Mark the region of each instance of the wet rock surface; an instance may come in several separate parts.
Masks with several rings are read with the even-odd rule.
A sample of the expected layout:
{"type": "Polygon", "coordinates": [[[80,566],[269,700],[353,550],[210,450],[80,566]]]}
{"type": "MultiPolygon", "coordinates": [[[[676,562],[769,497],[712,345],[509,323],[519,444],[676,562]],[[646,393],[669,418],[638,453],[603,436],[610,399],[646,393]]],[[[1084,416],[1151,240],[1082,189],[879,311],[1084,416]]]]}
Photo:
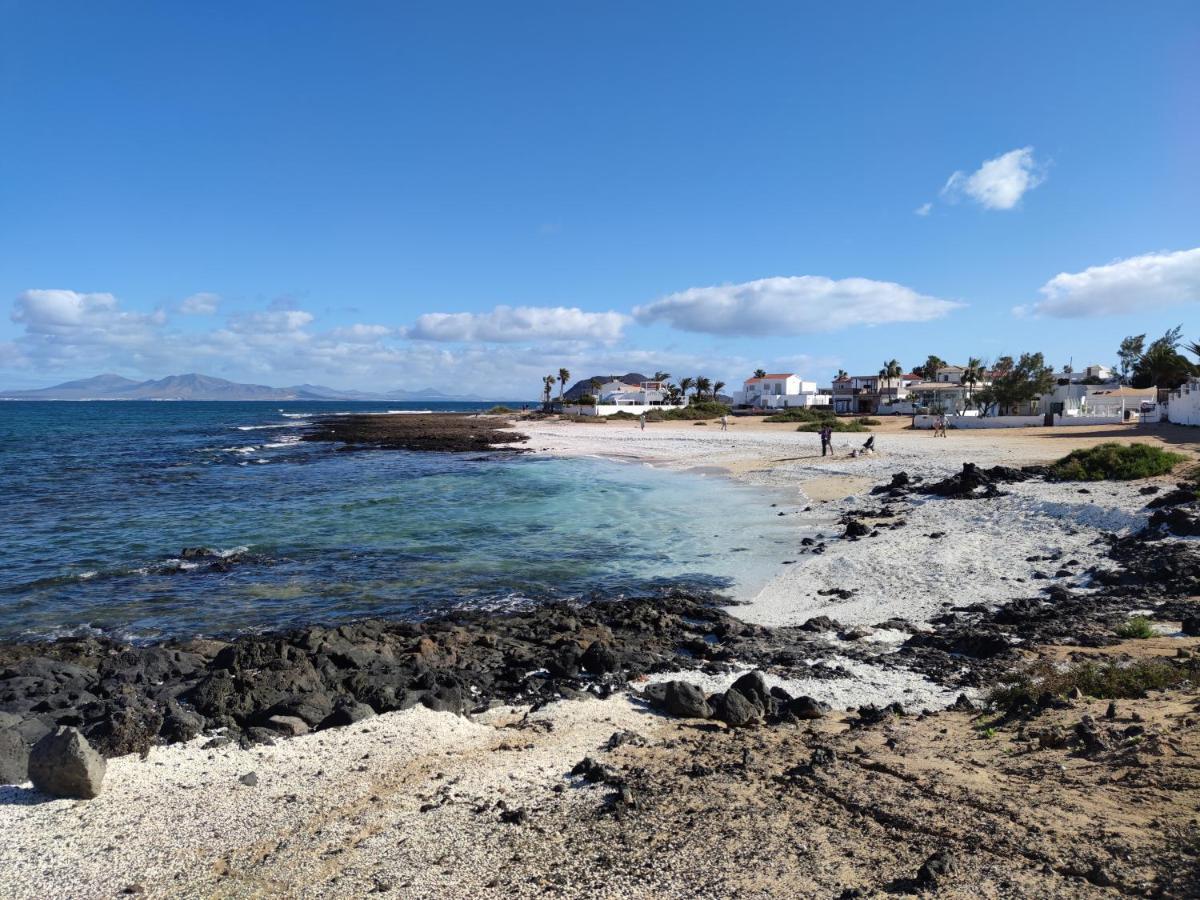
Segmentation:
{"type": "Polygon", "coordinates": [[[334,416],[316,420],[313,431],[304,436],[303,440],[337,442],[345,444],[345,449],[366,448],[402,449],[415,451],[478,452],[496,449],[514,450],[513,445],[527,441],[528,436],[506,429],[510,422],[501,417],[445,413],[433,415],[358,415],[334,416]]]}

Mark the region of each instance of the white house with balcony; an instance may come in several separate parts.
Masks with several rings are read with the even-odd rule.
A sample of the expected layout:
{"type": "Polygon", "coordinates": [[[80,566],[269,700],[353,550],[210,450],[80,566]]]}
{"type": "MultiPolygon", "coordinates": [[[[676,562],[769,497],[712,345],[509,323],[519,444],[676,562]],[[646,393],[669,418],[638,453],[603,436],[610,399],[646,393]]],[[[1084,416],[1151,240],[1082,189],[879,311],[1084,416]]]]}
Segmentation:
{"type": "Polygon", "coordinates": [[[665,382],[650,380],[634,385],[619,381],[614,381],[601,385],[598,391],[600,405],[625,406],[658,406],[669,405],[665,382]]]}
{"type": "Polygon", "coordinates": [[[769,409],[779,409],[799,407],[829,406],[830,396],[819,391],[816,382],[802,380],[795,373],[781,373],[749,378],[744,381],[742,389],[733,393],[733,406],[769,409]]]}

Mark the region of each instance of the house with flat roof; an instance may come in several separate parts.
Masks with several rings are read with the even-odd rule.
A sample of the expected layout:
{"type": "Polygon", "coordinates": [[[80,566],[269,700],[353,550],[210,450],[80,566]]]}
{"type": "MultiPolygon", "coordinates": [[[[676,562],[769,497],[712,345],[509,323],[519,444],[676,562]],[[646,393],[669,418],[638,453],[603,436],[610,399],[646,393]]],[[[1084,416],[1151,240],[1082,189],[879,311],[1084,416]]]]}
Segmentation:
{"type": "Polygon", "coordinates": [[[907,398],[909,391],[909,380],[916,376],[908,375],[892,378],[876,375],[851,376],[845,375],[833,381],[831,391],[833,411],[840,414],[854,414],[869,415],[889,412],[889,407],[907,398]]]}
{"type": "Polygon", "coordinates": [[[829,406],[830,396],[818,391],[816,382],[802,380],[795,373],[779,373],[745,379],[741,390],[733,392],[732,398],[734,407],[772,409],[800,407],[829,406]]]}

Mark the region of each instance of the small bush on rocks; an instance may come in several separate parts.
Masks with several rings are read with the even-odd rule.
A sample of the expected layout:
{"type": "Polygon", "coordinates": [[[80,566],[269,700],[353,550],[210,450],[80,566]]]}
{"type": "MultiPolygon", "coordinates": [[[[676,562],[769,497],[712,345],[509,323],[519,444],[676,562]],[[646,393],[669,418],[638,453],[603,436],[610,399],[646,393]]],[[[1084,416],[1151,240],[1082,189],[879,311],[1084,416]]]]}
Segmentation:
{"type": "Polygon", "coordinates": [[[1151,445],[1139,444],[1122,445],[1111,441],[1088,449],[1075,450],[1049,467],[1049,476],[1057,480],[1078,481],[1129,480],[1153,477],[1170,473],[1186,457],[1151,445]]]}
{"type": "Polygon", "coordinates": [[[1150,620],[1141,616],[1135,616],[1115,629],[1116,636],[1126,639],[1147,639],[1153,637],[1156,633],[1150,620]]]}
{"type": "Polygon", "coordinates": [[[1049,661],[1042,662],[1027,670],[1007,676],[988,693],[988,701],[1002,711],[1037,706],[1043,696],[1065,697],[1077,688],[1083,695],[1103,699],[1122,699],[1142,697],[1149,690],[1161,690],[1196,681],[1200,672],[1190,659],[1178,662],[1156,659],[1139,661],[1130,664],[1085,662],[1062,670],[1049,661]]]}
{"type": "Polygon", "coordinates": [[[488,410],[488,414],[499,415],[504,415],[516,413],[518,411],[502,404],[500,405],[496,405],[488,410]]]}

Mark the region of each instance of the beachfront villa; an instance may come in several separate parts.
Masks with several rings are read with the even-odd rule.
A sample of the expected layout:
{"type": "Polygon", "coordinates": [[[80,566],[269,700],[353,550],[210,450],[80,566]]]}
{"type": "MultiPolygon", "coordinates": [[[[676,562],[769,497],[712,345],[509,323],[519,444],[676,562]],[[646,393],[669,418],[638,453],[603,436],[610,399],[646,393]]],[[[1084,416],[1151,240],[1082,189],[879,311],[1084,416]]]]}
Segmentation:
{"type": "Polygon", "coordinates": [[[1065,372],[1058,375],[1054,389],[1040,398],[1040,413],[1070,417],[1125,419],[1141,413],[1156,405],[1157,392],[1155,388],[1138,389],[1122,385],[1110,368],[1100,365],[1092,365],[1080,372],[1065,372]]]}
{"type": "Polygon", "coordinates": [[[906,384],[910,411],[925,410],[954,415],[966,413],[974,407],[974,394],[991,383],[991,372],[985,372],[975,383],[964,383],[965,367],[950,365],[939,368],[931,379],[921,379],[914,375],[904,377],[914,379],[906,384]]]}
{"type": "Polygon", "coordinates": [[[623,406],[637,406],[644,407],[669,405],[666,382],[647,380],[634,385],[621,381],[612,381],[601,385],[598,391],[600,405],[623,406]]]}
{"type": "Polygon", "coordinates": [[[781,409],[799,407],[829,406],[831,399],[830,395],[819,391],[816,382],[802,380],[795,373],[780,373],[748,378],[744,381],[742,389],[733,393],[733,406],[768,409],[781,409]]]}
{"type": "Polygon", "coordinates": [[[910,383],[918,380],[917,375],[907,374],[894,379],[876,375],[853,376],[843,375],[832,382],[832,405],[834,413],[867,415],[889,412],[891,407],[908,397],[910,383]]]}

